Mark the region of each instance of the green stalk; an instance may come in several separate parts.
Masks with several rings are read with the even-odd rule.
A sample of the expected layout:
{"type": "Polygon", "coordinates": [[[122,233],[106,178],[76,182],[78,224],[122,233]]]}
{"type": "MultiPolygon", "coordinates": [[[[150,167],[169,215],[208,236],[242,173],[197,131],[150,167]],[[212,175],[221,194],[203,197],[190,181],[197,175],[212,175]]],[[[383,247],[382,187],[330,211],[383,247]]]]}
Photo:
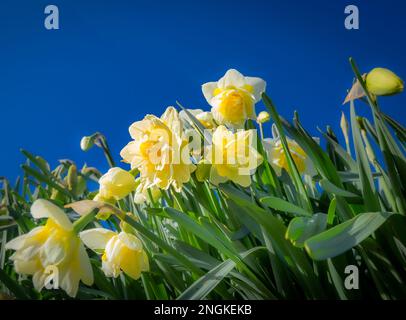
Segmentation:
{"type": "Polygon", "coordinates": [[[78,234],[91,222],[95,219],[95,217],[99,210],[100,209],[96,208],[89,213],[83,216],[81,216],[78,220],[73,223],[73,229],[76,234],[78,234]]]}

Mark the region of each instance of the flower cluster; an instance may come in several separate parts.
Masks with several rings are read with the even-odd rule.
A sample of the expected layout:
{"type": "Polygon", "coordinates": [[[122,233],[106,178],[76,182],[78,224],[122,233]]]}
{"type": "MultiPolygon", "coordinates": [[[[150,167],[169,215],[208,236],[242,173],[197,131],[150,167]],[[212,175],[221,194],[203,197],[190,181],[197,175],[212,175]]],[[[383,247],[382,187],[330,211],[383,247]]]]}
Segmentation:
{"type": "MultiPolygon", "coordinates": [[[[183,110],[179,113],[174,107],[168,107],[162,116],[147,115],[140,121],[134,122],[128,130],[132,139],[122,150],[120,154],[124,162],[131,166],[131,172],[114,166],[99,179],[99,189],[92,202],[99,208],[104,205],[112,209],[118,202],[132,194],[132,200],[137,204],[157,202],[169,188],[174,192],[182,192],[184,186],[195,176],[198,181],[209,181],[214,188],[220,184],[230,181],[246,189],[252,182],[252,176],[265,159],[257,150],[258,135],[255,129],[244,129],[248,119],[256,120],[261,130],[260,138],[270,164],[278,174],[283,170],[288,170],[286,156],[278,137],[271,139],[263,139],[262,125],[271,118],[265,110],[256,116],[255,108],[267,86],[264,80],[254,77],[245,77],[236,70],[230,69],[219,81],[206,83],[202,87],[203,94],[211,108],[210,112],[199,109],[183,110]],[[203,134],[198,128],[206,129],[203,134]]],[[[149,259],[142,242],[134,229],[121,226],[113,230],[99,227],[83,230],[75,227],[62,209],[47,200],[38,200],[32,205],[31,214],[35,219],[47,218],[45,225],[35,228],[28,233],[14,239],[7,244],[7,248],[15,251],[11,258],[14,262],[16,273],[31,275],[35,288],[39,291],[46,285],[49,277],[47,271],[50,267],[58,269],[57,284],[70,296],[75,297],[81,280],[85,285],[93,285],[93,272],[85,246],[101,259],[101,268],[107,277],[118,277],[123,271],[129,278],[138,279],[143,272],[149,271],[149,259]]],[[[302,173],[306,171],[306,154],[295,141],[288,139],[288,146],[298,169],[302,173]]],[[[96,219],[107,220],[111,214],[108,208],[96,214],[96,219]]],[[[82,149],[88,149],[90,139],[81,141],[82,149]]]]}

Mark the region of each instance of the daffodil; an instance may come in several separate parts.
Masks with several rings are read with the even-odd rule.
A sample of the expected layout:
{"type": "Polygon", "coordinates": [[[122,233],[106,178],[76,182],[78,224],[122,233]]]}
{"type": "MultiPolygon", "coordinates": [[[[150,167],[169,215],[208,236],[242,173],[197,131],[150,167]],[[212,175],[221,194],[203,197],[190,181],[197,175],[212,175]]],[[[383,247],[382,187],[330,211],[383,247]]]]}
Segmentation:
{"type": "MultiPolygon", "coordinates": [[[[275,125],[273,125],[272,130],[273,138],[269,138],[263,139],[263,147],[267,154],[268,160],[276,172],[279,176],[284,168],[287,172],[289,168],[288,165],[287,157],[283,147],[279,133],[275,125]]],[[[306,173],[311,175],[314,170],[310,160],[305,152],[299,145],[295,140],[286,137],[287,144],[291,155],[296,166],[300,174],[306,173]]],[[[317,142],[318,144],[318,138],[313,138],[317,142]]]]}
{"type": "Polygon", "coordinates": [[[211,82],[203,84],[202,89],[205,98],[212,107],[211,112],[215,121],[219,124],[223,124],[235,128],[242,128],[245,122],[248,118],[252,119],[256,119],[255,110],[255,104],[261,100],[261,95],[265,90],[266,86],[266,82],[260,78],[254,77],[244,77],[241,73],[234,69],[229,69],[223,77],[216,82],[211,82]]]}
{"type": "Polygon", "coordinates": [[[131,167],[139,170],[142,181],[143,188],[147,189],[152,186],[156,186],[162,189],[168,189],[171,185],[179,192],[185,182],[186,184],[190,179],[191,172],[195,171],[195,165],[192,163],[188,146],[188,142],[184,135],[182,122],[177,111],[172,107],[168,107],[163,115],[159,118],[153,115],[148,115],[141,121],[133,123],[129,128],[130,134],[133,139],[120,153],[125,162],[130,163],[131,167]]]}
{"type": "MultiPolygon", "coordinates": [[[[288,172],[288,164],[286,154],[284,151],[280,138],[274,139],[267,138],[262,141],[266,152],[270,163],[274,168],[277,173],[281,173],[281,170],[284,169],[288,172]]],[[[289,150],[292,156],[294,162],[297,168],[300,173],[304,173],[306,169],[306,162],[307,156],[303,149],[297,144],[297,142],[287,137],[287,141],[289,150]]]]}
{"type": "Polygon", "coordinates": [[[255,130],[240,130],[235,133],[232,132],[225,127],[221,125],[214,131],[212,139],[212,144],[206,149],[205,159],[211,164],[210,171],[210,181],[215,184],[223,183],[230,180],[244,187],[248,187],[251,183],[251,175],[262,162],[261,156],[254,147],[255,130]]]}
{"type": "Polygon", "coordinates": [[[375,68],[369,72],[366,77],[366,84],[368,91],[378,96],[383,96],[392,95],[400,93],[404,90],[404,84],[402,80],[394,73],[390,70],[385,68],[375,68]]]}
{"type": "MultiPolygon", "coordinates": [[[[218,127],[217,126],[213,118],[213,116],[211,112],[204,111],[200,109],[188,109],[189,112],[207,129],[212,129],[216,127],[218,127]]],[[[190,123],[190,120],[188,116],[185,111],[182,110],[179,114],[180,117],[183,122],[190,123]]]]}
{"type": "Polygon", "coordinates": [[[93,273],[89,258],[83,245],[79,238],[73,230],[73,226],[64,211],[52,203],[43,199],[39,199],[34,202],[31,208],[31,213],[34,219],[47,218],[45,225],[34,228],[28,233],[20,236],[12,240],[6,244],[6,249],[11,249],[16,251],[10,258],[14,263],[15,271],[20,274],[32,275],[32,280],[36,290],[41,291],[46,284],[50,268],[57,271],[54,275],[57,279],[53,279],[58,285],[62,289],[71,297],[75,297],[77,293],[80,280],[87,285],[93,285],[93,273]]]}
{"type": "Polygon", "coordinates": [[[147,255],[143,248],[141,241],[133,234],[122,231],[119,233],[102,228],[95,228],[81,232],[80,236],[85,245],[96,252],[102,254],[102,269],[106,276],[111,277],[118,277],[122,271],[132,278],[134,279],[138,279],[143,271],[149,271],[149,264],[147,255]]]}
{"type": "Polygon", "coordinates": [[[132,174],[118,167],[110,168],[107,173],[102,176],[99,180],[99,194],[93,199],[97,201],[114,202],[124,198],[130,193],[135,190],[136,186],[135,178],[132,174]]]}

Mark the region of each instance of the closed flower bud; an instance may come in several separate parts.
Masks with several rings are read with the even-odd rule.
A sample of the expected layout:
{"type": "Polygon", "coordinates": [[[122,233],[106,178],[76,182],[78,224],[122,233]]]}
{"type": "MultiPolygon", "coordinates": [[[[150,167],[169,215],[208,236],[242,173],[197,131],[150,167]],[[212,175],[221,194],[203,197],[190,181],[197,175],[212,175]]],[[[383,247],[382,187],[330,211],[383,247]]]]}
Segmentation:
{"type": "Polygon", "coordinates": [[[384,68],[375,68],[367,75],[366,80],[366,84],[368,91],[378,96],[382,96],[393,95],[402,92],[404,88],[404,83],[396,74],[389,70],[384,68]]]}
{"type": "Polygon", "coordinates": [[[75,192],[75,191],[77,184],[77,177],[78,179],[77,173],[77,169],[75,165],[71,165],[68,170],[67,179],[67,185],[69,190],[75,192]]]}
{"type": "Polygon", "coordinates": [[[46,160],[39,156],[36,156],[35,158],[37,161],[38,166],[42,169],[41,170],[48,172],[50,171],[50,167],[46,160]]]}
{"type": "Polygon", "coordinates": [[[75,189],[76,195],[81,195],[86,190],[87,186],[86,180],[83,176],[79,175],[78,175],[77,179],[76,190],[75,189]]]}
{"type": "Polygon", "coordinates": [[[260,112],[257,118],[257,122],[262,124],[268,122],[270,119],[270,114],[267,112],[265,111],[261,111],[263,112],[260,112]]]}
{"type": "Polygon", "coordinates": [[[85,136],[81,139],[80,146],[83,151],[86,151],[90,149],[94,144],[94,140],[93,136],[85,136]]]}
{"type": "Polygon", "coordinates": [[[110,168],[109,171],[99,179],[100,188],[99,189],[99,194],[100,198],[105,199],[110,199],[119,200],[125,197],[130,193],[135,190],[136,186],[135,178],[128,172],[118,167],[110,168]]]}

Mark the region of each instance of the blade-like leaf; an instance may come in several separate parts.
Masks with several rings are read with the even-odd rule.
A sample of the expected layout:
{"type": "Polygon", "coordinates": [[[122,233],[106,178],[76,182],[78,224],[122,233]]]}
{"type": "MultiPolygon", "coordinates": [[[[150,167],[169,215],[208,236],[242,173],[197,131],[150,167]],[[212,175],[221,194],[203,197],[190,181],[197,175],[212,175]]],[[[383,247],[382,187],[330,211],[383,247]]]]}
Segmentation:
{"type": "Polygon", "coordinates": [[[308,239],[305,243],[305,249],[314,260],[322,260],[334,257],[350,249],[359,244],[377,230],[392,214],[387,212],[367,212],[359,215],[347,221],[308,239]]]}

